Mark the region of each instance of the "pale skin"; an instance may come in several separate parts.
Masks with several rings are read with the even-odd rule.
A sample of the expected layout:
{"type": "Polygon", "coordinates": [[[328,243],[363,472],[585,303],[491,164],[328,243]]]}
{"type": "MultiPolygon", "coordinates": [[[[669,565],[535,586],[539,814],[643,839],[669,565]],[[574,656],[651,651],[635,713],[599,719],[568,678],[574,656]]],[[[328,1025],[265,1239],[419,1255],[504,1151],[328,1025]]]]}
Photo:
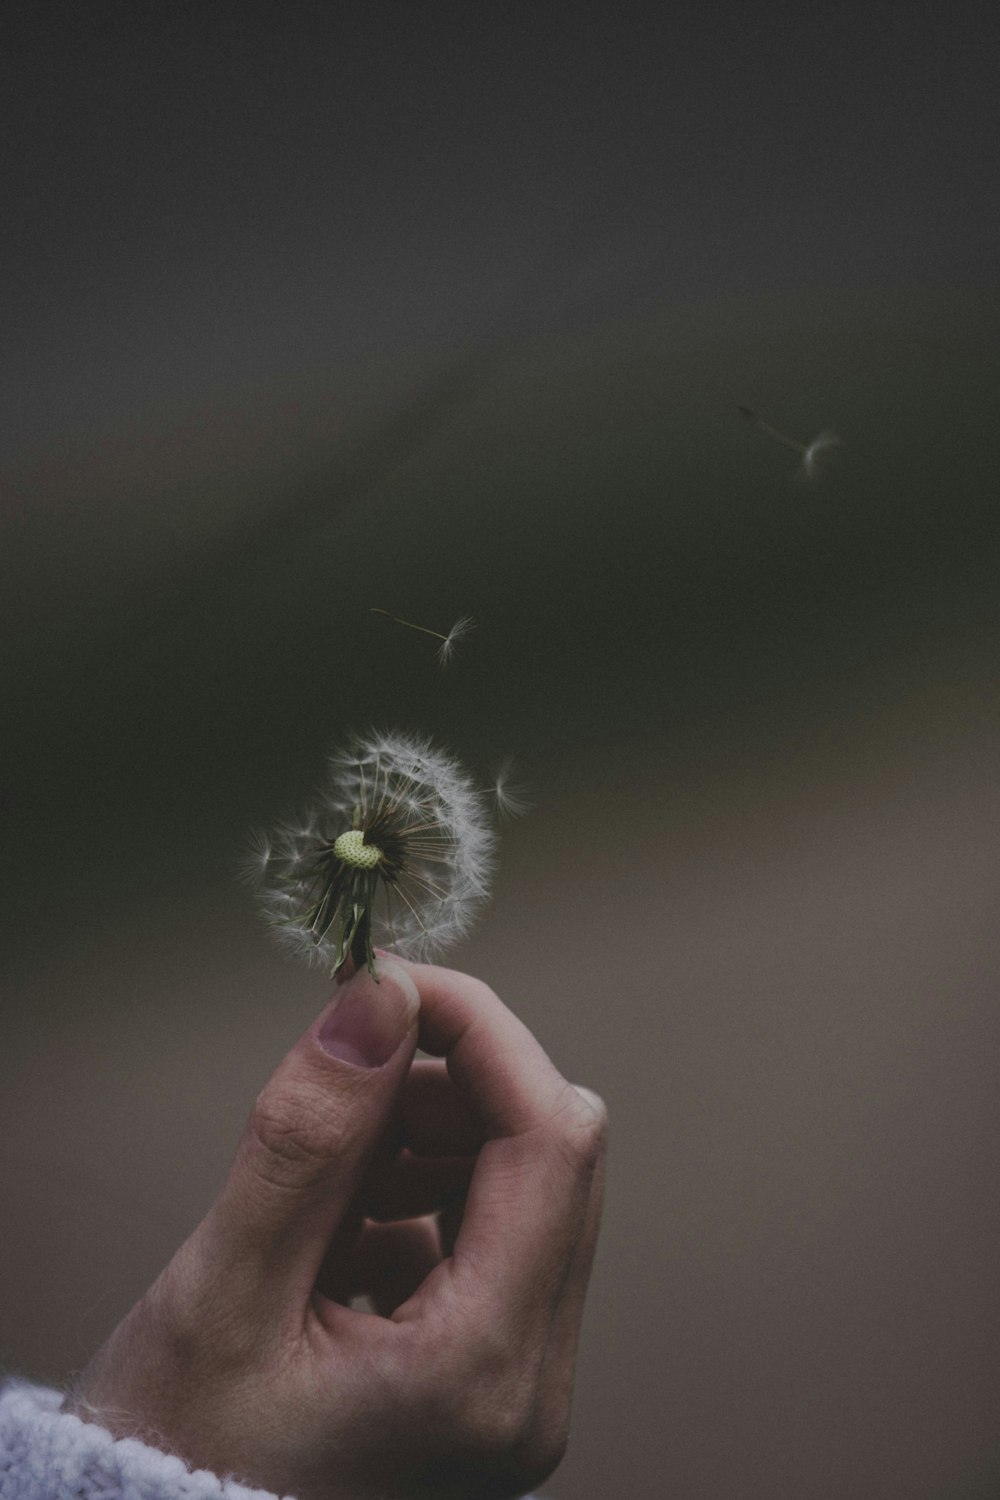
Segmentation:
{"type": "Polygon", "coordinates": [[[300,1500],[502,1500],[522,1495],[550,1475],[565,1451],[580,1320],[600,1219],[606,1124],[601,1100],[564,1080],[531,1034],[484,984],[450,970],[380,958],[378,985],[363,971],[348,982],[281,1063],[256,1100],[227,1181],[205,1218],[82,1373],[68,1408],[123,1435],[137,1435],[203,1468],[300,1500]],[[349,1306],[360,1293],[369,1297],[374,1313],[349,1306]],[[435,1060],[413,1058],[418,1045],[435,1060]]]}

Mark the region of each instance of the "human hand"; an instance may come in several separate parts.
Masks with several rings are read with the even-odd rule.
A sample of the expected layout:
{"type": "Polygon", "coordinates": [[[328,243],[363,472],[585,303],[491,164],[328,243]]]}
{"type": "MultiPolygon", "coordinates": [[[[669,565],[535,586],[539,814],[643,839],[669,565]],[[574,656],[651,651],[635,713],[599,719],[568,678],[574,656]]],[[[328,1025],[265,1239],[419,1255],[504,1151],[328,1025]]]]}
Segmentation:
{"type": "Polygon", "coordinates": [[[196,1230],[82,1373],[67,1407],[79,1415],[179,1454],[191,1464],[302,1500],[497,1500],[520,1495],[552,1473],[564,1453],[580,1319],[600,1218],[605,1130],[603,1105],[562,1078],[531,1034],[482,983],[447,970],[380,959],[378,985],[363,971],[353,976],[290,1052],[257,1098],[223,1191],[196,1230]],[[378,1315],[348,1305],[365,1293],[378,1315]],[[417,1043],[436,1060],[414,1061],[417,1043]]]}

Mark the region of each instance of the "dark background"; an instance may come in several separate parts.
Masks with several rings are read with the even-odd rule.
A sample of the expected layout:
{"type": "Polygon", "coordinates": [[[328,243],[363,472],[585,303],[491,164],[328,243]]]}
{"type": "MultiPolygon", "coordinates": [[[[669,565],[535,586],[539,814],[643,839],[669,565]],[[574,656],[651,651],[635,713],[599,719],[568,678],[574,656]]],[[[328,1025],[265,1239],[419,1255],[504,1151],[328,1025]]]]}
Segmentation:
{"type": "Polygon", "coordinates": [[[328,746],[353,725],[389,724],[431,732],[485,775],[512,754],[536,806],[505,834],[495,904],[453,963],[485,977],[538,1033],[562,1070],[605,1095],[614,1121],[607,1217],[588,1315],[572,1447],[550,1495],[983,1500],[1000,1489],[998,1307],[997,898],[998,366],[997,29],[963,6],[804,7],[294,4],[31,6],[5,23],[0,584],[6,917],[0,1130],[4,1198],[0,1365],[56,1382],[78,1368],[211,1202],[254,1092],[325,1000],[326,982],[277,955],[234,875],[247,833],[308,800],[328,746]],[[815,486],[795,480],[796,455],[740,420],[742,402],[802,441],[833,425],[845,446],[815,486]],[[368,613],[374,604],[442,629],[468,611],[479,625],[442,674],[428,642],[368,613]]]}

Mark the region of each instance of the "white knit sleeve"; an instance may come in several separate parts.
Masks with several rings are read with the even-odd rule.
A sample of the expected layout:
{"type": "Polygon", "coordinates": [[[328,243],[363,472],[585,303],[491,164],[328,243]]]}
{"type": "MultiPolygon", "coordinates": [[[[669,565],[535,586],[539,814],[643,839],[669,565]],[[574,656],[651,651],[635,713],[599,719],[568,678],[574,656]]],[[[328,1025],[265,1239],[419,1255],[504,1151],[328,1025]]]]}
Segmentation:
{"type": "Polygon", "coordinates": [[[62,1393],[20,1381],[10,1381],[0,1389],[0,1500],[277,1500],[276,1496],[204,1470],[192,1470],[181,1460],[133,1438],[114,1439],[107,1430],[61,1411],[62,1393]]]}
{"type": "MultiPolygon", "coordinates": [[[[273,1493],[249,1487],[230,1477],[220,1477],[206,1470],[191,1470],[182,1460],[133,1438],[115,1439],[107,1430],[61,1410],[64,1397],[59,1391],[11,1379],[0,1388],[0,1500],[279,1500],[273,1493]]],[[[523,1500],[544,1500],[527,1495],[523,1500]]]]}

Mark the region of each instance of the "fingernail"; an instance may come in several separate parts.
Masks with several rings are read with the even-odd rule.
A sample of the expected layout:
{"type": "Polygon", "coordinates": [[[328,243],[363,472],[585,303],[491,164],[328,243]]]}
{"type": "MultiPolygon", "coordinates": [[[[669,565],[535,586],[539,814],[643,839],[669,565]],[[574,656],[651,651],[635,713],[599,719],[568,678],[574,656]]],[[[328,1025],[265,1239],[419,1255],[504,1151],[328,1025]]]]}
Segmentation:
{"type": "Polygon", "coordinates": [[[373,1069],[383,1066],[395,1052],[413,1027],[419,1011],[419,995],[411,978],[401,967],[386,960],[379,960],[377,983],[364,968],[341,987],[335,1008],[322,1025],[317,1035],[318,1044],[332,1057],[360,1068],[373,1069]]]}

